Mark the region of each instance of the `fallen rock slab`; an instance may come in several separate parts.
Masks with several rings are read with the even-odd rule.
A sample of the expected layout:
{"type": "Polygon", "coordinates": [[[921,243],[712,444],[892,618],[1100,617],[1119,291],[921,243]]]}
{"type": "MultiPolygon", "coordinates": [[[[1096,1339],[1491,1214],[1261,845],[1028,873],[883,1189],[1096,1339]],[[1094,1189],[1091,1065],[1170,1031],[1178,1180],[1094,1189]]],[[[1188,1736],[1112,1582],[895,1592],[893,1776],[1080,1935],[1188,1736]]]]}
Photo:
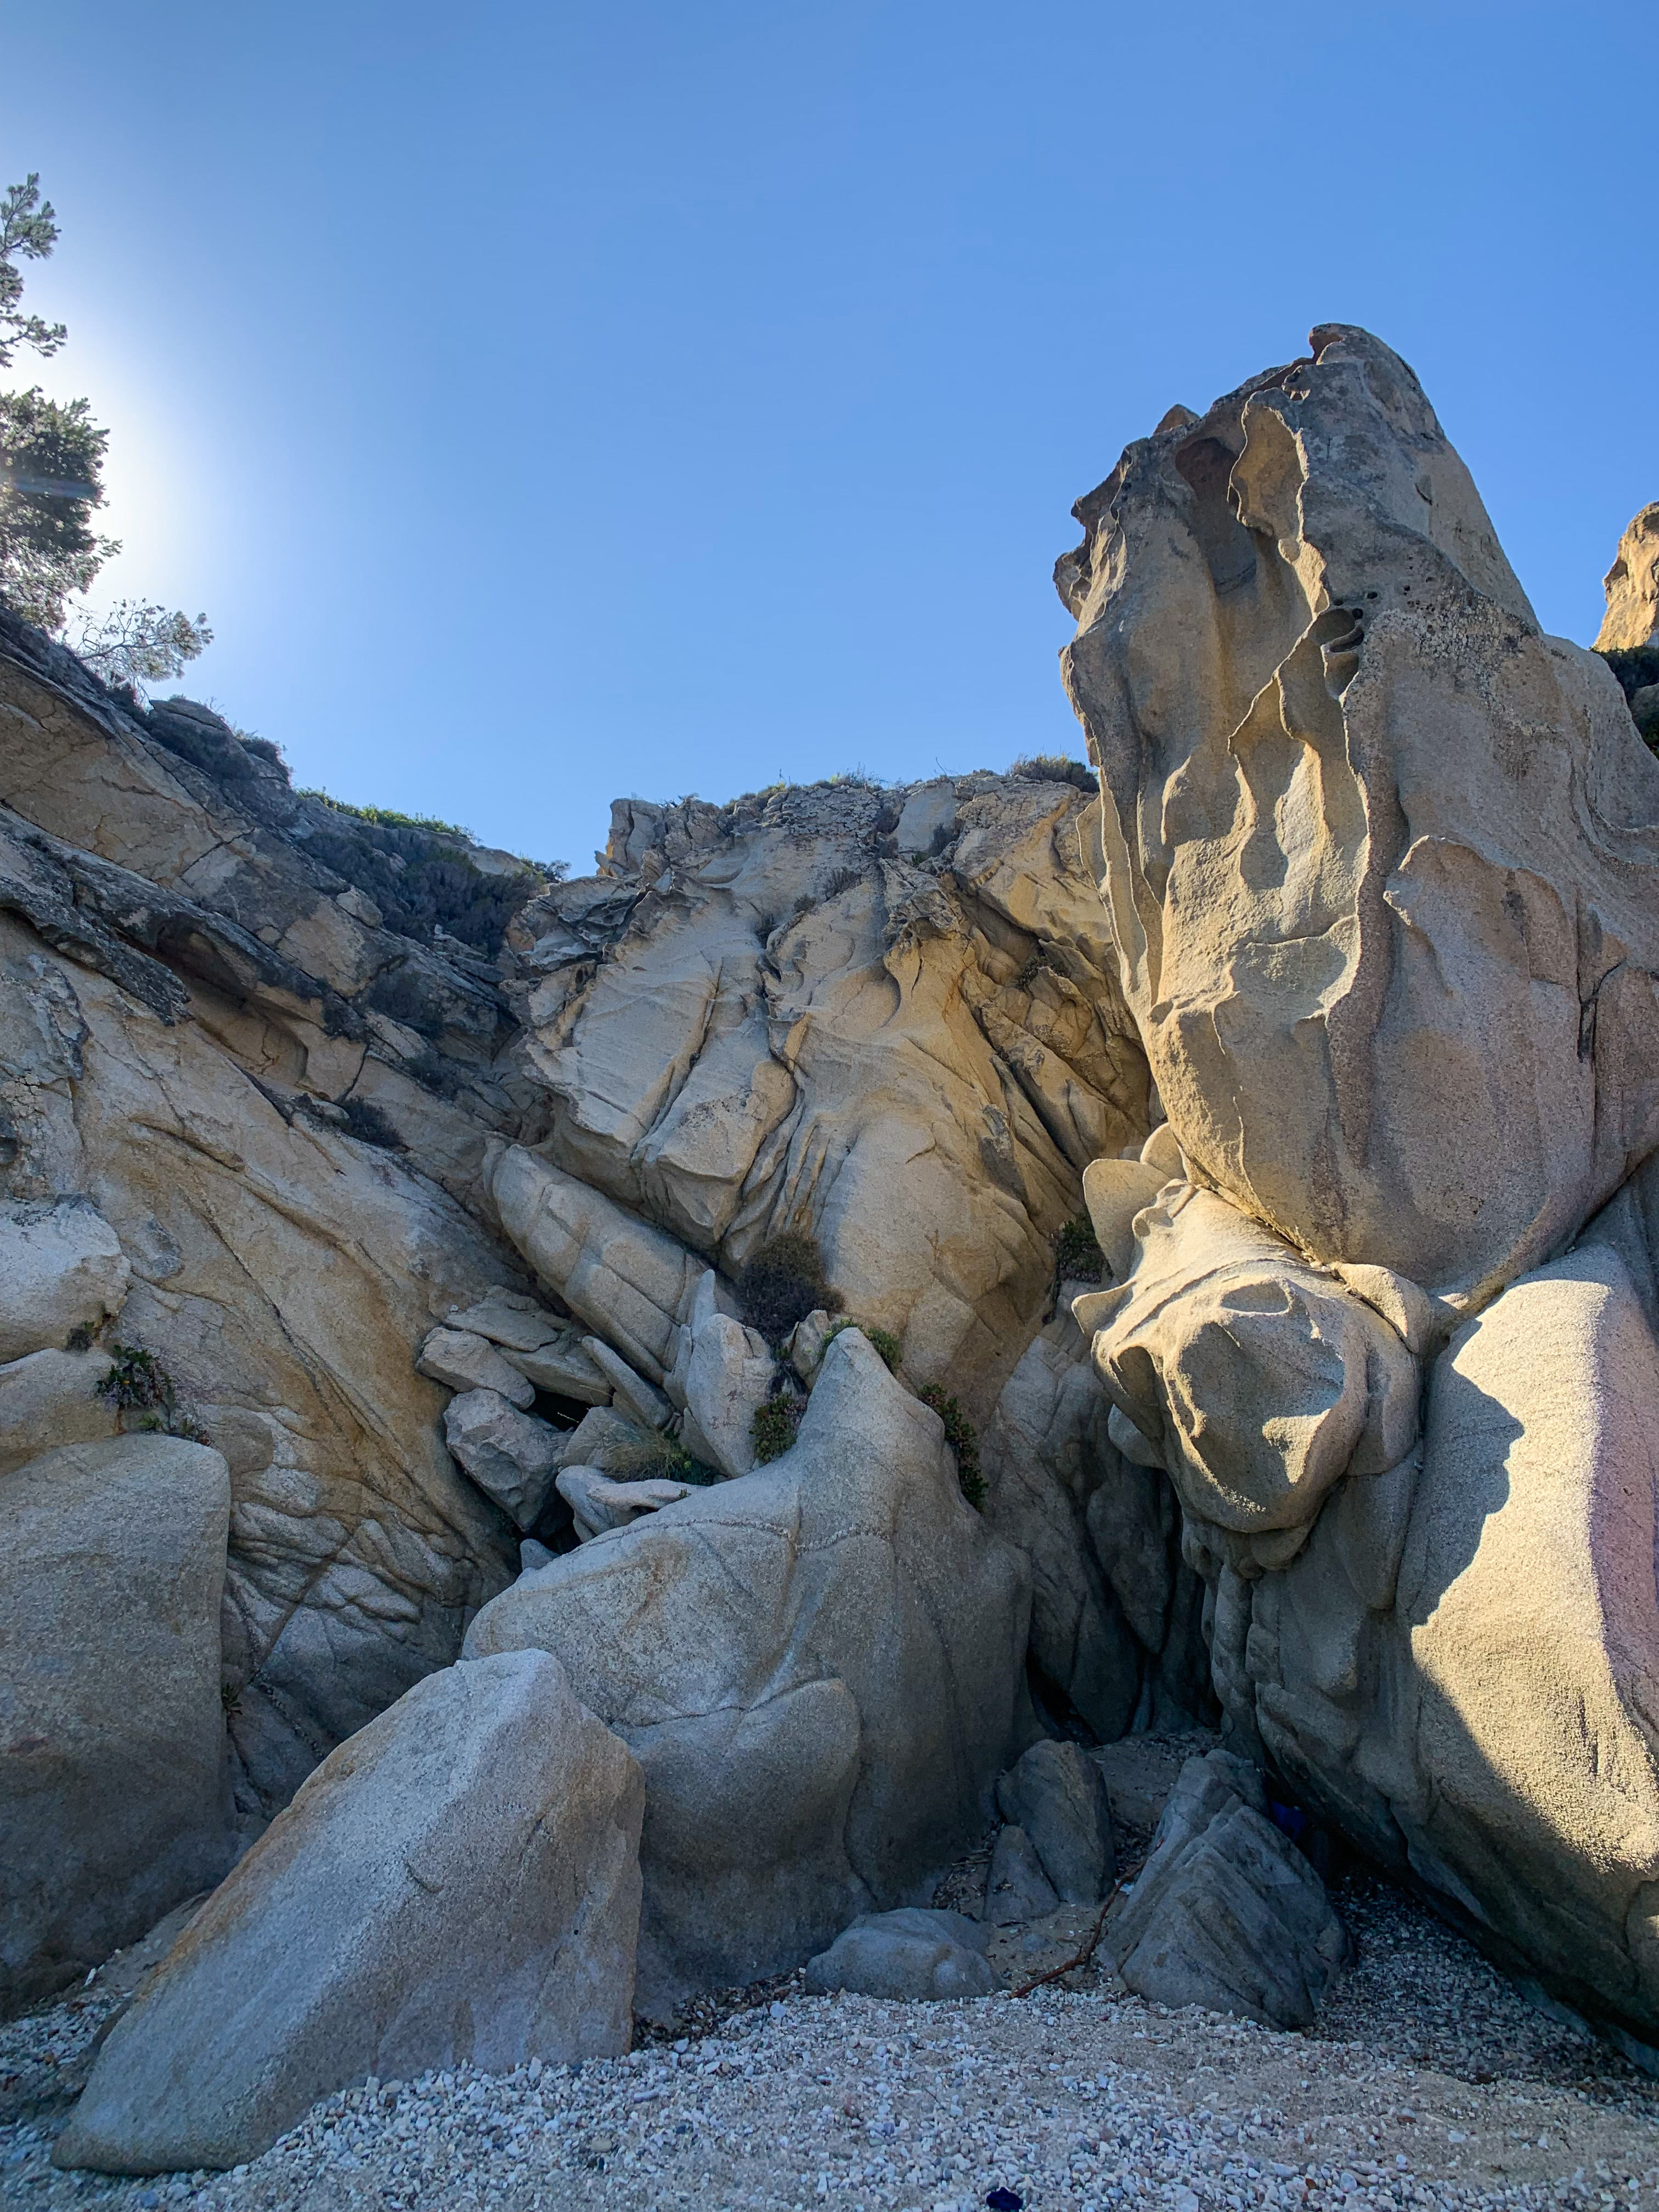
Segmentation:
{"type": "Polygon", "coordinates": [[[571,1507],[578,1541],[588,1541],[611,1529],[625,1527],[642,1513],[656,1511],[688,1496],[691,1486],[670,1479],[653,1478],[634,1481],[615,1481],[593,1467],[573,1466],[563,1468],[556,1478],[557,1491],[571,1507]]]}
{"type": "Polygon", "coordinates": [[[1174,2007],[1194,2004],[1283,2028],[1306,2028],[1349,1953],[1348,1938],[1317,1874],[1279,1828],[1263,1816],[1261,1780],[1243,1762],[1218,1751],[1188,1763],[1154,1838],[1153,1851],[1109,1933],[1120,1973],[1129,1988],[1152,2002],[1174,2007]]]}
{"type": "Polygon", "coordinates": [[[0,1725],[6,1777],[0,1792],[0,2016],[9,2016],[76,1978],[146,1931],[173,1905],[217,1881],[228,1860],[220,1620],[230,1505],[229,1472],[219,1452],[172,1437],[143,1435],[60,1448],[0,1478],[0,1725]]]}
{"type": "Polygon", "coordinates": [[[550,1495],[568,1438],[550,1424],[516,1408],[497,1390],[478,1388],[456,1395],[444,1412],[444,1431],[449,1449],[477,1486],[504,1509],[522,1531],[533,1528],[550,1495]]]}
{"type": "Polygon", "coordinates": [[[638,1851],[644,1783],[632,1754],[574,1698],[562,1669],[545,1654],[526,1650],[430,1674],[327,1759],[197,1917],[112,2033],[54,2156],[58,2165],[132,2174],[233,2166],[256,2156],[320,2098],[370,2075],[399,2080],[461,2063],[505,2072],[536,2058],[562,2064],[617,2053],[629,2046],[640,1892],[638,1851]]]}
{"type": "Polygon", "coordinates": [[[885,1914],[860,1916],[826,1951],[810,1960],[805,1972],[807,1990],[821,1993],[846,1990],[868,1996],[902,2001],[977,1997],[994,1993],[998,1978],[985,1955],[988,1930],[963,1914],[940,1909],[902,1908],[885,1914]]]}
{"type": "Polygon", "coordinates": [[[1006,1820],[1024,1831],[1060,1902],[1096,1905],[1104,1895],[1115,1866],[1109,1803],[1101,1772],[1076,1743],[1049,1741],[1035,1743],[998,1782],[998,1803],[1006,1820]]]}
{"type": "Polygon", "coordinates": [[[434,1329],[425,1340],[417,1364],[417,1371],[460,1393],[481,1389],[493,1390],[521,1411],[534,1403],[535,1385],[483,1336],[452,1327],[434,1329]]]}

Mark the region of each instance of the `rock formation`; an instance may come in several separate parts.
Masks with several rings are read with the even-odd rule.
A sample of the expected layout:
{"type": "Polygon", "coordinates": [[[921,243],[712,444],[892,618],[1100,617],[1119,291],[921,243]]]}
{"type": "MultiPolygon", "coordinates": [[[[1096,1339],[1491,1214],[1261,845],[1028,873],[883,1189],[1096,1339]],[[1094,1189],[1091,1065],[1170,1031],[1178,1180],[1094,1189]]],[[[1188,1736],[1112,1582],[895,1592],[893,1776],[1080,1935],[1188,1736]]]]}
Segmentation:
{"type": "Polygon", "coordinates": [[[1639,510],[1621,538],[1615,558],[1604,580],[1607,611],[1595,645],[1598,652],[1630,652],[1651,645],[1659,635],[1659,502],[1651,502],[1639,510]]]}
{"type": "Polygon", "coordinates": [[[638,2002],[665,2015],[691,1992],[812,1961],[818,1984],[951,1995],[988,1987],[984,1946],[918,1901],[1000,1809],[984,1915],[994,1925],[1105,1899],[1114,1854],[1100,1768],[1073,1741],[1224,1721],[1228,1750],[1178,1790],[1150,1880],[1114,1923],[1125,1977],[1154,1995],[1305,2021],[1345,1948],[1318,1883],[1273,1823],[1261,1775],[1433,1897],[1510,1967],[1643,2049],[1659,2045],[1659,765],[1638,733],[1652,621],[1651,509],[1637,518],[1610,579],[1607,659],[1544,636],[1411,370],[1366,333],[1338,327],[1197,416],[1177,408],[1078,507],[1085,540],[1056,573],[1078,626],[1065,673],[1099,777],[1054,760],[885,791],[859,777],[712,804],[619,801],[593,875],[572,882],[451,831],[295,793],[273,750],[185,700],[143,708],[0,615],[0,1553],[30,1633],[1,1654],[25,1778],[0,1862],[5,2006],[32,2002],[242,1858],[107,2049],[65,2155],[143,2167],[234,2158],[362,2070],[617,2045],[627,2036],[638,1899],[638,2002]],[[166,1626],[140,1600],[163,1558],[188,1601],[166,1626]],[[82,1857],[48,1899],[51,1836],[67,1821],[82,1857]],[[534,1911],[511,1871],[520,1854],[555,1856],[534,1911]],[[105,1765],[130,1776],[115,1808],[93,1803],[105,1765]]]}
{"type": "Polygon", "coordinates": [[[1659,1425],[1650,1155],[1659,1139],[1659,772],[1603,659],[1542,634],[1412,372],[1364,331],[1317,329],[1312,357],[1256,378],[1198,417],[1177,409],[1078,506],[1086,539],[1056,576],[1079,623],[1066,678],[1102,773],[1103,892],[1168,1122],[1133,1163],[1103,1159],[1085,1179],[1097,1235],[1118,1280],[1073,1303],[1128,1456],[1167,1472],[1180,1498],[1187,1559],[1204,1574],[1212,1674],[1237,1750],[1273,1764],[1304,1798],[1453,1914],[1510,1967],[1642,2045],[1659,2043],[1659,1953],[1654,1943],[1659,1616],[1652,1566],[1659,1425]]]}

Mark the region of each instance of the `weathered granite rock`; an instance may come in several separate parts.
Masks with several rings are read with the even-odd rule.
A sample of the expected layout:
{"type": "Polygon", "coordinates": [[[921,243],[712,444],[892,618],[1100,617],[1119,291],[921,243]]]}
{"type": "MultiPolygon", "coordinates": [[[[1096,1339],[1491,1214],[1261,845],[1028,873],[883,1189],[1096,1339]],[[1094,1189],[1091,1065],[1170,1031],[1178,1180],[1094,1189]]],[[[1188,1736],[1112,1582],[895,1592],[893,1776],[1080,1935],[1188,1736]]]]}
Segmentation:
{"type": "Polygon", "coordinates": [[[7,1777],[0,1797],[0,2016],[10,2016],[76,1979],[222,1875],[230,1857],[219,1627],[231,1486],[220,1454],[171,1437],[145,1435],[62,1447],[0,1478],[0,1722],[7,1777]]]}
{"type": "Polygon", "coordinates": [[[1659,635],[1659,502],[1652,502],[1639,510],[1622,536],[1614,561],[1604,580],[1607,611],[1595,645],[1599,651],[1628,650],[1650,645],[1659,635]]]}
{"type": "Polygon", "coordinates": [[[535,1386],[483,1336],[447,1326],[433,1331],[424,1341],[416,1364],[419,1372],[459,1393],[487,1390],[507,1400],[513,1406],[525,1410],[534,1403],[535,1386]]]}
{"type": "Polygon", "coordinates": [[[1129,1899],[1109,1923],[1109,1936],[1121,1975],[1131,1989],[1152,2002],[1175,2007],[1193,2004],[1285,2028],[1305,2028],[1349,1954],[1348,1938],[1313,1867],[1263,1814],[1261,1779],[1247,1764],[1218,1752],[1188,1762],[1155,1834],[1152,1850],[1129,1899]]]}
{"type": "Polygon", "coordinates": [[[756,1465],[752,1425],[755,1413],[770,1395],[777,1367],[763,1336],[717,1309],[713,1272],[706,1273],[695,1294],[670,1382],[670,1392],[681,1399],[686,1416],[686,1441],[693,1454],[731,1478],[749,1474],[756,1465]]]}
{"type": "Polygon", "coordinates": [[[842,1990],[895,2001],[945,2000],[987,1996],[996,1990],[997,1977],[985,1955],[988,1929],[955,1911],[921,1908],[902,1908],[885,1914],[860,1916],[823,1952],[808,1960],[805,1978],[807,1989],[822,1994],[842,1990]]]}
{"type": "Polygon", "coordinates": [[[1022,1830],[1030,1841],[1047,1878],[1061,1902],[1076,1905],[1098,1904],[1115,1869],[1110,1813],[1102,1775],[1077,1743],[1045,1739],[1031,1746],[997,1784],[997,1801],[1004,1820],[1022,1830]]]}
{"type": "Polygon", "coordinates": [[[993,1851],[988,1875],[985,1910],[985,1920],[995,1926],[1015,1925],[1042,1917],[1056,1910],[1061,1900],[1046,1874],[1033,1842],[1022,1827],[1012,1823],[1000,1830],[993,1851]]]}
{"type": "Polygon", "coordinates": [[[1241,1537],[1270,1536],[1305,1528],[1334,1482],[1347,1471],[1373,1475],[1403,1461],[1417,1439],[1419,1368],[1398,1333],[1368,1304],[1222,1198],[1188,1184],[1171,1183],[1138,1216],[1134,1267],[1121,1286],[1079,1302],[1093,1334],[1093,1361],[1115,1404],[1150,1443],[1191,1515],[1241,1537]]]}
{"type": "Polygon", "coordinates": [[[1024,1551],[1031,1562],[1034,1595],[1030,1655],[1060,1712],[1069,1702],[1103,1740],[1133,1728],[1189,1727],[1213,1711],[1208,1650],[1202,1632],[1203,1584],[1182,1558],[1180,1514],[1164,1475],[1127,1462],[1108,1433],[1110,1407],[1089,1365],[1088,1349],[1072,1319],[1061,1313],[1034,1338],[1007,1381],[981,1438],[981,1462],[988,1487],[987,1516],[999,1533],[1024,1551]]]}
{"type": "Polygon", "coordinates": [[[46,1348],[63,1349],[76,1329],[94,1330],[122,1309],[132,1275],[115,1231],[88,1199],[74,1196],[0,1203],[0,1360],[10,1361],[46,1348]]]}
{"type": "Polygon", "coordinates": [[[1591,1243],[1521,1280],[1455,1337],[1433,1367],[1420,1464],[1344,1483],[1326,1505],[1305,1553],[1285,1571],[1231,1588],[1224,1573],[1215,1602],[1218,1680],[1241,1736],[1255,1734],[1304,1797],[1400,1875],[1421,1885],[1508,1967],[1540,1983],[1560,2001],[1650,2047],[1659,2043],[1659,1949],[1653,1939],[1659,1811],[1653,1714],[1659,1710],[1659,1610],[1650,1565],[1659,1486],[1659,1352],[1620,1255],[1607,1244],[1591,1243]]]}
{"type": "MultiPolygon", "coordinates": [[[[902,1337],[909,1373],[948,1386],[981,1421],[1028,1338],[1053,1273],[1052,1237],[1078,1210],[1077,1179],[1091,1158],[1144,1136],[1148,1103],[1143,1058],[1121,1006],[1116,961],[1091,871],[1097,804],[1071,782],[982,775],[901,796],[853,785],[788,789],[723,808],[619,803],[600,877],[557,887],[517,918],[508,995],[526,1022],[525,1054],[553,1109],[541,1159],[617,1201],[611,1224],[647,1218],[732,1278],[763,1241],[787,1231],[812,1233],[848,1312],[902,1337]],[[910,800],[916,848],[898,836],[910,800]]],[[[604,1230],[556,1238],[538,1256],[517,1167],[496,1170],[506,1226],[544,1278],[653,1382],[660,1378],[599,1316],[609,1296],[584,1309],[566,1286],[579,1250],[603,1246],[604,1230]]],[[[678,1312],[672,1273],[651,1294],[660,1320],[632,1323],[667,1368],[667,1324],[678,1312]]]]}
{"type": "Polygon", "coordinates": [[[432,1674],[325,1761],[201,1911],[110,2035],[53,2158],[58,2165],[138,2173],[233,2166],[254,2157],[319,2099],[370,2075],[397,2080],[462,2063],[505,2072],[534,2059],[568,2064],[627,2049],[640,1893],[638,1850],[644,1785],[634,1757],[577,1702],[555,1661],[527,1650],[432,1674]]]}
{"type": "Polygon", "coordinates": [[[659,1477],[626,1482],[611,1480],[595,1468],[567,1464],[556,1477],[557,1492],[571,1507],[578,1541],[588,1541],[611,1529],[626,1527],[642,1513],[654,1512],[690,1495],[690,1485],[659,1477]]]}
{"type": "Polygon", "coordinates": [[[107,1440],[119,1432],[118,1410],[100,1393],[113,1364],[109,1353],[95,1348],[82,1352],[40,1350],[0,1367],[0,1474],[44,1452],[66,1444],[107,1440]]]}
{"type": "Polygon", "coordinates": [[[963,1502],[938,1418],[904,1389],[857,1330],[832,1343],[793,1450],[752,1475],[711,1487],[580,1547],[485,1607],[468,1632],[470,1656],[538,1645],[560,1657],[577,1692],[637,1753],[648,1784],[639,1983],[641,2007],[669,2008],[690,1990],[748,1981],[805,1960],[863,1911],[891,1905],[952,1856],[982,1822],[994,1776],[1018,1746],[1029,1585],[1024,1563],[963,1502]]]}
{"type": "Polygon", "coordinates": [[[520,1530],[534,1527],[546,1504],[570,1442],[568,1436],[545,1421],[518,1409],[499,1393],[490,1389],[473,1389],[453,1397],[444,1413],[444,1436],[451,1452],[477,1486],[507,1514],[520,1530]]]}
{"type": "Polygon", "coordinates": [[[1110,478],[1078,504],[1086,540],[1055,572],[1079,628],[1066,655],[1066,683],[1102,773],[1103,880],[1127,994],[1188,1170],[1319,1261],[1378,1264],[1472,1310],[1561,1245],[1659,1140],[1659,764],[1638,740],[1616,682],[1598,657],[1541,634],[1464,469],[1407,365],[1364,331],[1332,325],[1313,332],[1312,354],[1129,446],[1110,478]]]}

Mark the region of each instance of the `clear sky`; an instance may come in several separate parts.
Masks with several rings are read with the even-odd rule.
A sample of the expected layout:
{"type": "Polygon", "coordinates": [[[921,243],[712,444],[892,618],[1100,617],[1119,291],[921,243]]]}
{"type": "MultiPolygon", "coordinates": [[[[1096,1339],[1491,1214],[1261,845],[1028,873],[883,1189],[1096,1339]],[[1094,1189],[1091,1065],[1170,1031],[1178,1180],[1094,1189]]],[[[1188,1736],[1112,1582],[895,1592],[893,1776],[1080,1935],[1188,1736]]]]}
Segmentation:
{"type": "Polygon", "coordinates": [[[1659,317],[1651,198],[1659,11],[1647,0],[1524,5],[1018,7],[978,0],[285,0],[281,8],[191,0],[56,0],[0,17],[0,182],[38,168],[64,234],[25,296],[71,330],[47,388],[88,394],[112,434],[110,524],[129,549],[100,590],[207,610],[217,640],[182,686],[283,746],[300,783],[459,822],[512,848],[587,867],[615,793],[711,797],[856,768],[903,779],[1080,746],[1054,666],[1068,627],[1048,577],[1076,532],[1067,508],[1177,398],[1199,408],[1257,369],[1297,355],[1314,321],[1363,322],[1409,359],[1468,463],[1546,626],[1588,641],[1620,528],[1659,488],[1659,317]]]}

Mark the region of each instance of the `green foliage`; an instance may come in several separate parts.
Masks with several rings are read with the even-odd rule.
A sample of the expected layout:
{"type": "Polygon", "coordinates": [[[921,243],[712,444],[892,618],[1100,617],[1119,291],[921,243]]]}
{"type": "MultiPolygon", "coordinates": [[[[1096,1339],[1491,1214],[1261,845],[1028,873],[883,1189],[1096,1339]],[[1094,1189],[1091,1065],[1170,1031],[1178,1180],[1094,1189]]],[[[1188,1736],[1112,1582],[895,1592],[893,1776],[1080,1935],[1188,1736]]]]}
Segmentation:
{"type": "Polygon", "coordinates": [[[134,1346],[118,1344],[112,1347],[112,1365],[108,1374],[97,1387],[95,1392],[122,1411],[155,1412],[163,1414],[172,1410],[177,1401],[172,1377],[149,1352],[134,1346]]]}
{"type": "Polygon", "coordinates": [[[1079,788],[1093,793],[1098,788],[1094,771],[1085,763],[1066,756],[1054,755],[1021,757],[1013,763],[1007,772],[1012,779],[1069,782],[1079,788]]]}
{"type": "Polygon", "coordinates": [[[955,1460],[958,1481],[963,1498],[975,1510],[982,1511],[988,1492],[980,1468],[977,1432],[963,1413],[956,1396],[946,1395],[938,1384],[925,1384],[916,1392],[919,1398],[939,1415],[944,1425],[946,1442],[955,1460]]]}
{"type": "Polygon", "coordinates": [[[9,186],[0,198],[0,368],[10,368],[13,353],[21,343],[46,358],[56,354],[67,335],[64,325],[46,325],[40,317],[22,313],[19,307],[25,279],[15,264],[19,258],[43,259],[49,257],[59,236],[53,206],[40,199],[38,173],[30,173],[24,183],[9,186]]]}
{"type": "MultiPolygon", "coordinates": [[[[56,403],[36,386],[0,395],[0,598],[25,620],[55,634],[64,630],[70,598],[88,590],[105,562],[121,550],[117,541],[97,535],[92,518],[106,499],[101,477],[108,434],[93,422],[86,398],[56,403]]],[[[24,278],[18,262],[48,258],[59,237],[54,209],[40,197],[38,173],[0,194],[0,368],[9,368],[20,345],[47,358],[56,354],[67,337],[65,327],[21,310],[24,278]]],[[[83,637],[90,664],[106,683],[121,686],[175,672],[211,638],[205,621],[137,602],[123,602],[83,637]]]]}
{"type": "MultiPolygon", "coordinates": [[[[1649,644],[1638,647],[1607,649],[1601,653],[1619,681],[1634,714],[1636,693],[1659,684],[1659,645],[1649,644]]],[[[1659,717],[1650,713],[1638,720],[1638,727],[1650,750],[1659,755],[1659,717]]]]}
{"type": "MultiPolygon", "coordinates": [[[[73,646],[77,656],[107,684],[132,686],[175,677],[212,641],[213,633],[204,613],[193,619],[155,604],[121,600],[103,617],[84,617],[73,646]]],[[[268,741],[242,738],[250,750],[267,750],[267,757],[281,759],[268,741]]]]}
{"type": "Polygon", "coordinates": [[[22,618],[52,632],[62,629],[70,595],[88,590],[105,561],[120,550],[118,542],[98,535],[93,526],[94,511],[105,502],[100,475],[108,434],[92,422],[88,401],[52,402],[38,387],[0,395],[0,595],[22,618]],[[62,483],[86,487],[86,497],[64,497],[52,488],[62,483]]]}
{"type": "Polygon", "coordinates": [[[750,1424],[757,1465],[768,1464],[783,1455],[795,1443],[805,1405],[793,1395],[780,1394],[769,1397],[756,1408],[750,1424]]]}
{"type": "Polygon", "coordinates": [[[891,1372],[896,1373],[902,1358],[902,1340],[891,1332],[848,1318],[837,1322],[830,1329],[825,1340],[825,1346],[844,1330],[856,1328],[862,1333],[891,1372]]]}
{"type": "MultiPolygon", "coordinates": [[[[562,861],[543,867],[526,860],[523,875],[487,875],[475,866],[465,848],[468,832],[451,823],[386,809],[349,805],[320,793],[301,791],[297,796],[312,802],[307,849],[374,900],[392,931],[429,941],[435,927],[492,958],[499,955],[508,925],[524,903],[567,872],[562,861]]],[[[374,996],[377,1009],[401,1020],[408,1018],[387,1000],[397,986],[389,976],[374,996]]]]}
{"type": "Polygon", "coordinates": [[[736,1288],[745,1318],[775,1350],[797,1324],[816,1309],[836,1313],[844,1303],[825,1279],[821,1254],[815,1239],[801,1232],[787,1232],[763,1244],[738,1273],[736,1288]]]}
{"type": "Polygon", "coordinates": [[[848,890],[858,887],[865,879],[863,872],[854,866],[844,866],[834,872],[824,885],[821,896],[824,902],[834,899],[848,890]]]}
{"type": "Polygon", "coordinates": [[[361,1141],[382,1149],[399,1151],[405,1149],[404,1139],[382,1109],[368,1100],[349,1096],[338,1102],[349,1134],[361,1141]]]}
{"type": "Polygon", "coordinates": [[[1056,1280],[1081,1279],[1098,1283],[1104,1271],[1105,1257],[1097,1242],[1089,1217],[1085,1212],[1069,1220],[1054,1237],[1056,1280]]]}
{"type": "Polygon", "coordinates": [[[396,810],[369,805],[357,805],[335,798],[321,789],[304,788],[295,795],[316,800],[331,811],[384,827],[416,830],[461,840],[464,844],[476,842],[471,830],[437,817],[407,814],[396,810]]]}
{"type": "Polygon", "coordinates": [[[676,1480],[697,1487],[708,1486],[724,1480],[718,1470],[694,1457],[679,1439],[663,1431],[641,1437],[636,1444],[613,1445],[606,1451],[607,1472],[614,1480],[641,1480],[660,1479],[676,1480]]]}

